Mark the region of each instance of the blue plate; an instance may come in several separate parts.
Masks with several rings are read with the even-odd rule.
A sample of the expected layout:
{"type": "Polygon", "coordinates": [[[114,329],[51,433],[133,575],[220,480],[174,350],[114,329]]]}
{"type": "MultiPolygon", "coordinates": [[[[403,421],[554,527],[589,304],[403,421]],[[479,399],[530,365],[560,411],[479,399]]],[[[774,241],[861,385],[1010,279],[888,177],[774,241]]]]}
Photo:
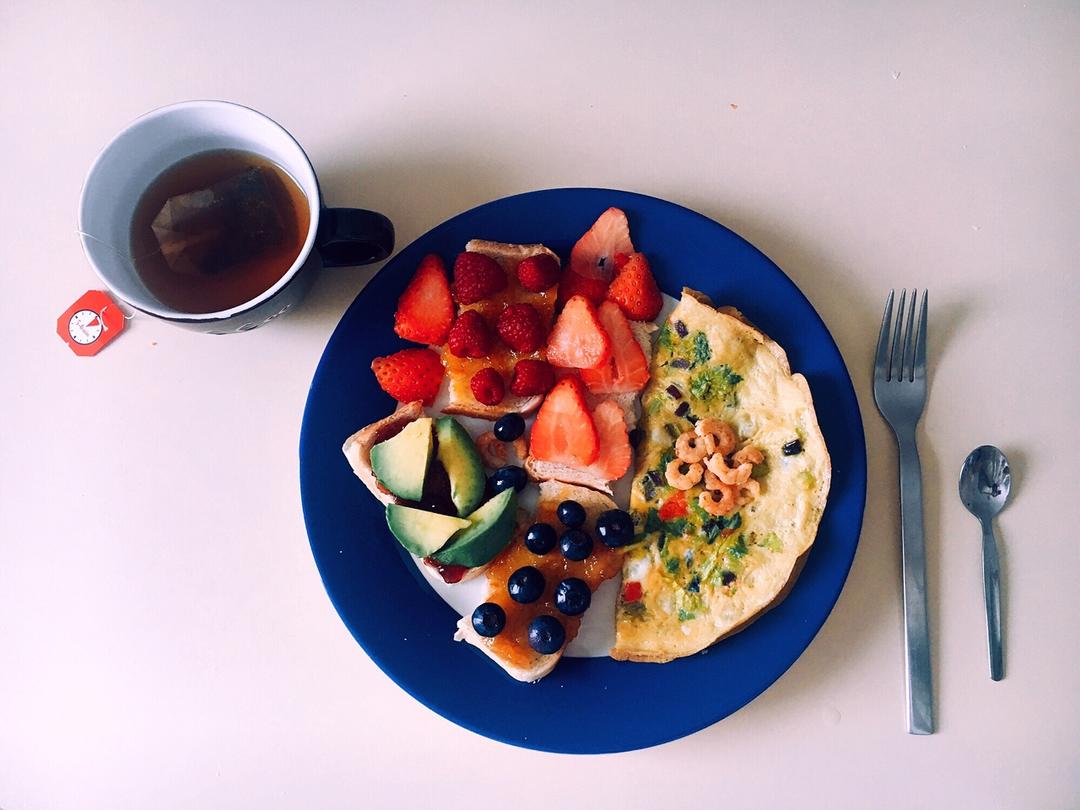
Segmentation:
{"type": "Polygon", "coordinates": [[[420,237],[391,260],[355,299],[332,335],[313,379],[300,436],[300,475],[304,514],[312,550],[329,596],[349,630],[378,666],[412,696],[453,722],[488,737],[527,748],[564,753],[618,752],[656,745],[703,729],[741,708],[771,685],[802,653],[827,618],[843,586],[857,547],[865,499],[866,459],[860,411],[844,361],[824,323],[794,283],[760,251],[715,221],[670,202],[629,192],[600,189],[556,189],[528,193],[490,202],[454,217],[420,237]],[[472,237],[515,243],[543,242],[566,259],[574,242],[609,205],[627,212],[635,245],[647,254],[662,290],[677,297],[684,284],[737,307],[786,349],[793,368],[808,377],[833,466],[832,488],[817,538],[799,579],[785,601],[738,634],[697,655],[662,665],[626,663],[604,658],[565,658],[548,677],[533,686],[515,682],[473,647],[452,641],[457,615],[425,583],[386,528],[382,508],[354,476],[339,447],[359,427],[385,416],[394,407],[368,370],[371,359],[404,347],[391,328],[396,301],[423,256],[434,251],[450,261],[472,237]],[[686,690],[687,683],[711,684],[710,688],[686,690]]]}

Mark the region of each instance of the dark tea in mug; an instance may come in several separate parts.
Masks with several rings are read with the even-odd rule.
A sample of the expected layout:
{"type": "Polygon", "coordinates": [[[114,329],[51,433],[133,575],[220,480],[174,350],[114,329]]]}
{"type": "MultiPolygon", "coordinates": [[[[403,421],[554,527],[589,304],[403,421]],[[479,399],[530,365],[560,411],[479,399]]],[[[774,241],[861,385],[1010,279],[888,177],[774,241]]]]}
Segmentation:
{"type": "Polygon", "coordinates": [[[154,179],[138,201],[131,222],[130,249],[135,270],[149,292],[163,304],[178,311],[196,314],[222,311],[244,304],[274,286],[288,271],[301,253],[310,225],[309,203],[296,181],[278,165],[254,153],[230,148],[197,153],[169,167],[154,179]]]}

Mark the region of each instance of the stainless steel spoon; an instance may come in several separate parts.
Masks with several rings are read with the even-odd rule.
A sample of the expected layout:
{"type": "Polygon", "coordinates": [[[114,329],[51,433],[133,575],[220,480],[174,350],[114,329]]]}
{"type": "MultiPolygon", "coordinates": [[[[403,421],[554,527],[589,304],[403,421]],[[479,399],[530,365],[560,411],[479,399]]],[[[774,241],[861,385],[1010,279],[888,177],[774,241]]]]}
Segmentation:
{"type": "Polygon", "coordinates": [[[992,680],[1001,680],[1004,674],[1002,632],[1000,610],[1000,577],[997,542],[993,530],[992,520],[1006,504],[1011,489],[1011,473],[1008,461],[1002,451],[992,445],[983,445],[971,452],[965,461],[960,475],[959,488],[960,497],[966,508],[980,521],[982,528],[984,594],[987,618],[990,671],[992,680]]]}

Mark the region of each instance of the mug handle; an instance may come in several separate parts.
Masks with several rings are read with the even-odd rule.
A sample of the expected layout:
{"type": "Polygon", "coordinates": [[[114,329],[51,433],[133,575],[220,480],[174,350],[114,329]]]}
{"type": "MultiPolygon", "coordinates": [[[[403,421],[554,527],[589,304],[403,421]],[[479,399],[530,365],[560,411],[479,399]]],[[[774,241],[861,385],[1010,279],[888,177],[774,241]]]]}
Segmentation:
{"type": "Polygon", "coordinates": [[[349,208],[324,208],[320,214],[320,220],[314,245],[322,257],[324,267],[356,266],[379,261],[389,256],[393,249],[395,236],[392,222],[382,214],[368,210],[349,208]]]}

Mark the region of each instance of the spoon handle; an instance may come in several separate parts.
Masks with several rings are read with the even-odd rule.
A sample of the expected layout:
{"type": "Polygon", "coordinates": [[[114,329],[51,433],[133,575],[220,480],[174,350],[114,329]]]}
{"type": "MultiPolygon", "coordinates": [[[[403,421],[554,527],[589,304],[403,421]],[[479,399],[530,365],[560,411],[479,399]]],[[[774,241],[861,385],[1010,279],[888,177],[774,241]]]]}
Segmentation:
{"type": "Polygon", "coordinates": [[[984,594],[987,619],[988,644],[991,680],[1000,681],[1004,675],[1002,633],[1000,610],[1000,580],[998,550],[991,519],[984,519],[982,523],[984,594]]]}

